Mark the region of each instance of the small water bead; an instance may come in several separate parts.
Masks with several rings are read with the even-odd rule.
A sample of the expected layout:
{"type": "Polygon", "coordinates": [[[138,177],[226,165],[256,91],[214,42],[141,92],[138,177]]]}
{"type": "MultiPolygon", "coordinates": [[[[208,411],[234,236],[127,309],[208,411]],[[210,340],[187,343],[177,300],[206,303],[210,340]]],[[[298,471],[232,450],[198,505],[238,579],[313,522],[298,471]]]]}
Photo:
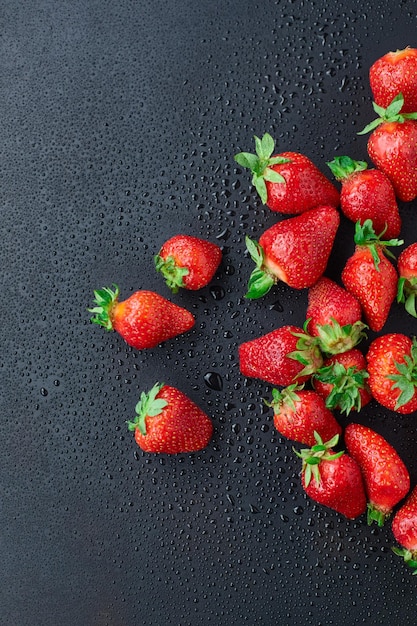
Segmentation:
{"type": "Polygon", "coordinates": [[[206,384],[209,388],[217,391],[221,391],[223,388],[223,382],[222,378],[218,373],[214,372],[207,372],[203,377],[204,380],[206,384]]]}

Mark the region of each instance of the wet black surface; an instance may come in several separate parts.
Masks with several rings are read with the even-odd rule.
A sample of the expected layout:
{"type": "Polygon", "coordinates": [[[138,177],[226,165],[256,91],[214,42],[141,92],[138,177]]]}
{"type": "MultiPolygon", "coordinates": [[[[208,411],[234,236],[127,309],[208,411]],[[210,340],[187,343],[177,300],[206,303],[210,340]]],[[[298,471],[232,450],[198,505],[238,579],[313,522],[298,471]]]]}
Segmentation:
{"type": "MultiPolygon", "coordinates": [[[[1,119],[2,297],[1,476],[3,481],[0,514],[2,569],[0,623],[9,626],[48,626],[271,625],[390,624],[416,620],[416,580],[391,551],[391,528],[368,528],[364,519],[352,522],[307,500],[299,487],[299,462],[288,443],[273,428],[271,411],[262,404],[271,387],[238,374],[237,345],[285,323],[303,324],[307,295],[279,284],[262,301],[250,302],[243,298],[252,263],[245,254],[244,234],[257,237],[280,217],[261,205],[250,185],[250,177],[233,162],[235,152],[252,149],[254,134],[272,133],[279,149],[304,152],[326,173],[326,161],[341,153],[367,161],[366,138],[355,135],[373,116],[367,69],[386,51],[417,44],[415,2],[308,2],[128,1],[52,2],[37,0],[29,4],[3,2],[1,38],[1,119]],[[174,458],[142,454],[126,427],[141,391],[149,389],[158,379],[179,387],[214,418],[214,439],[204,452],[174,458]],[[93,289],[117,282],[124,298],[139,288],[150,288],[190,309],[197,317],[194,330],[155,349],[138,353],[117,336],[91,324],[86,308],[91,305],[93,289]],[[222,244],[224,260],[212,284],[200,292],[172,295],[153,269],[153,258],[166,238],[182,231],[222,244]]],[[[357,418],[385,436],[399,450],[416,484],[416,415],[399,416],[371,403],[357,418]]],[[[336,280],[353,245],[353,226],[343,219],[327,274],[336,280]]],[[[416,332],[417,324],[396,303],[384,331],[416,332]]],[[[416,202],[401,206],[405,244],[417,240],[416,202]]]]}

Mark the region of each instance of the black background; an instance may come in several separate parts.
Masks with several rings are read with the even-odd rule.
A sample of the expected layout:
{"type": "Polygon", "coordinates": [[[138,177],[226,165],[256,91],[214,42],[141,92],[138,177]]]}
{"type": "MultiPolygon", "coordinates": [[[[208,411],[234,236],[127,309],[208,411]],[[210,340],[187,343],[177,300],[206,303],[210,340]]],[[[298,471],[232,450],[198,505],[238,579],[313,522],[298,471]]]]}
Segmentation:
{"type": "MultiPolygon", "coordinates": [[[[417,580],[390,549],[393,542],[389,523],[382,529],[367,527],[364,517],[352,522],[306,499],[299,486],[299,461],[286,441],[273,428],[272,413],[261,400],[270,396],[270,386],[239,375],[237,345],[286,323],[304,322],[307,294],[278,284],[264,299],[252,303],[243,298],[252,263],[245,253],[244,234],[254,237],[281,218],[261,205],[250,184],[250,176],[233,162],[234,153],[253,148],[253,134],[272,133],[278,149],[304,152],[330,177],[325,161],[342,154],[367,161],[366,137],[356,135],[373,117],[368,77],[369,66],[386,51],[417,45],[415,3],[411,0],[337,3],[292,1],[93,0],[6,2],[1,5],[1,162],[0,173],[3,360],[1,366],[1,559],[0,622],[8,626],[259,625],[389,624],[415,621],[417,580]],[[202,453],[172,457],[142,454],[126,427],[141,391],[149,389],[157,380],[178,386],[214,418],[214,439],[202,453]],[[194,330],[147,352],[132,350],[117,336],[89,323],[92,289],[118,283],[123,299],[139,288],[150,288],[190,309],[197,318],[194,330]],[[225,259],[212,285],[199,292],[171,295],[153,267],[153,257],[166,239],[181,231],[221,243],[225,259]],[[221,377],[221,388],[211,388],[203,377],[211,372],[221,377]]],[[[416,416],[389,413],[373,402],[354,418],[382,433],[397,449],[417,483],[416,416]]],[[[326,275],[336,279],[353,247],[353,225],[343,219],[326,275]]],[[[416,332],[417,323],[395,303],[384,331],[416,332]]],[[[406,245],[417,239],[416,202],[400,205],[406,245]]]]}

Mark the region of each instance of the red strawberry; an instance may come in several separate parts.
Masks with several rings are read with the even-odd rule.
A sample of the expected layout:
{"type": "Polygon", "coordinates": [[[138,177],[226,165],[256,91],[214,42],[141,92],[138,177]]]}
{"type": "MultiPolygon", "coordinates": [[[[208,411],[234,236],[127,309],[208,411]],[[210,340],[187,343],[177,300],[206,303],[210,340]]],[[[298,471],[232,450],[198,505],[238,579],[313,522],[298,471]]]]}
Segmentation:
{"type": "Polygon", "coordinates": [[[310,287],[321,277],[326,268],[340,221],[339,211],[330,206],[320,206],[295,217],[285,219],[266,230],[261,236],[258,243],[246,236],[246,244],[249,252],[256,266],[250,277],[246,297],[253,299],[258,298],[266,294],[276,282],[280,280],[292,287],[298,289],[310,287]]]}
{"type": "Polygon", "coordinates": [[[364,336],[365,325],[361,320],[362,310],[359,302],[355,296],[329,278],[322,276],[308,291],[308,303],[306,315],[307,321],[307,329],[310,334],[319,338],[319,344],[322,351],[328,354],[336,354],[353,348],[364,336]]]}
{"type": "Polygon", "coordinates": [[[417,575],[417,485],[408,497],[405,503],[397,512],[394,517],[392,523],[392,529],[395,540],[403,547],[401,549],[396,547],[393,548],[394,553],[404,558],[405,563],[414,570],[412,574],[417,575]]]}
{"type": "Polygon", "coordinates": [[[193,402],[183,393],[174,387],[157,383],[148,393],[142,392],[140,399],[136,407],[136,415],[134,420],[128,423],[129,430],[134,431],[136,442],[140,448],[146,452],[173,454],[198,451],[206,447],[212,437],[213,425],[209,417],[193,402]]]}
{"type": "Polygon", "coordinates": [[[392,304],[396,297],[398,276],[394,265],[387,259],[386,254],[392,254],[387,251],[387,246],[394,246],[401,245],[403,241],[394,239],[387,241],[383,240],[375,234],[371,220],[366,220],[363,225],[357,222],[354,241],[356,245],[354,254],[347,261],[341,275],[345,288],[355,296],[361,304],[365,319],[371,330],[376,332],[381,330],[387,319],[392,304]]]}
{"type": "Polygon", "coordinates": [[[353,458],[342,452],[334,453],[332,449],[338,442],[338,435],[324,444],[320,436],[316,433],[316,444],[310,449],[305,449],[295,453],[302,459],[302,485],[307,495],[317,502],[335,510],[348,518],[353,519],[363,514],[366,510],[366,497],[360,468],[353,458]]]}
{"type": "Polygon", "coordinates": [[[330,409],[337,409],[344,413],[349,414],[352,409],[358,411],[372,400],[372,396],[367,381],[368,376],[366,360],[361,351],[355,348],[343,353],[334,355],[325,360],[322,367],[315,373],[312,380],[314,388],[326,401],[326,406],[330,409]]]}
{"type": "Polygon", "coordinates": [[[119,288],[114,284],[113,289],[105,288],[94,291],[95,298],[94,302],[96,306],[88,311],[95,314],[91,321],[102,326],[107,330],[114,330],[120,334],[129,345],[137,349],[152,348],[165,341],[188,331],[194,326],[195,320],[193,315],[187,310],[169,301],[158,294],[150,291],[142,290],[135,292],[126,300],[118,302],[119,288]]]}
{"type": "Polygon", "coordinates": [[[409,414],[417,410],[417,341],[414,337],[413,340],[401,333],[393,333],[380,336],[373,340],[369,347],[367,355],[367,366],[369,377],[368,381],[373,397],[384,407],[402,414],[409,414]]]}
{"type": "Polygon", "coordinates": [[[417,241],[404,249],[398,258],[397,267],[399,277],[397,295],[397,301],[404,304],[407,312],[414,317],[417,317],[416,303],[417,289],[417,241]]]}
{"type": "Polygon", "coordinates": [[[217,270],[222,258],[222,252],[219,246],[211,242],[196,237],[180,234],[171,238],[164,243],[154,260],[156,270],[162,273],[166,281],[167,286],[176,294],[181,287],[191,290],[197,290],[209,284],[217,270]]]}
{"type": "Polygon", "coordinates": [[[298,214],[321,205],[329,205],[337,208],[339,201],[339,193],[336,188],[306,156],[293,152],[285,152],[273,156],[274,146],[274,139],[266,132],[262,138],[255,137],[256,154],[243,152],[236,155],[235,159],[239,165],[250,169],[253,175],[252,181],[263,203],[267,205],[271,210],[285,214],[298,214]]]}
{"type": "Polygon", "coordinates": [[[285,387],[295,382],[302,383],[309,379],[314,371],[322,365],[322,357],[317,345],[317,340],[309,336],[299,327],[292,325],[286,325],[253,340],[244,343],[239,346],[239,362],[241,374],[248,377],[258,378],[272,384],[285,387]]]}
{"type": "Polygon", "coordinates": [[[388,107],[393,98],[399,93],[403,94],[404,100],[403,112],[410,112],[417,111],[417,49],[408,47],[404,49],[389,52],[377,60],[371,67],[369,72],[370,86],[376,104],[384,108],[388,107]]]}
{"type": "Polygon", "coordinates": [[[393,447],[380,435],[368,427],[359,424],[351,423],[345,428],[345,443],[349,454],[356,460],[362,471],[368,499],[368,525],[375,521],[379,526],[383,525],[386,519],[391,513],[396,504],[406,496],[410,488],[410,477],[406,467],[393,447]]]}
{"type": "Polygon", "coordinates": [[[305,390],[297,384],[293,384],[280,391],[272,389],[272,401],[266,404],[274,409],[274,425],[278,432],[288,439],[312,446],[317,442],[313,433],[318,432],[322,439],[326,441],[341,434],[342,430],[333,414],[325,405],[323,398],[313,390],[305,390]]]}
{"type": "Polygon", "coordinates": [[[359,220],[362,225],[366,219],[372,219],[374,230],[379,234],[383,232],[386,238],[398,237],[401,229],[401,219],[394,189],[388,177],[381,171],[377,169],[367,169],[368,165],[363,161],[356,161],[347,156],[337,157],[331,162],[327,163],[336,179],[342,183],[340,199],[340,207],[345,216],[355,223],[359,220]]]}
{"type": "Polygon", "coordinates": [[[403,99],[402,94],[398,94],[387,108],[383,109],[374,103],[374,109],[380,117],[367,126],[358,135],[373,131],[368,140],[367,148],[369,156],[378,169],[383,171],[390,180],[394,188],[397,197],[402,201],[406,202],[414,200],[417,196],[417,121],[417,112],[409,113],[402,113],[403,99]]]}

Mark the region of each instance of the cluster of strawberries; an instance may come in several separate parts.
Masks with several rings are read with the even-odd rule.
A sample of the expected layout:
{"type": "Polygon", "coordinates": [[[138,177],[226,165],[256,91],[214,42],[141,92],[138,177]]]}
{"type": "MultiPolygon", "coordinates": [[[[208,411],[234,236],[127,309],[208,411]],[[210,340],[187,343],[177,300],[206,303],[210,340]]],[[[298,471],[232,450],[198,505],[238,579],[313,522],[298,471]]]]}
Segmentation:
{"type": "Polygon", "coordinates": [[[409,496],[393,517],[392,532],[402,548],[395,548],[417,575],[417,486],[410,492],[410,476],[404,463],[392,446],[373,429],[351,422],[344,430],[343,437],[347,452],[334,450],[343,431],[332,410],[348,413],[357,411],[374,399],[384,407],[406,415],[417,410],[417,340],[400,333],[383,334],[372,341],[365,356],[357,347],[368,328],[377,333],[383,329],[395,298],[404,303],[407,312],[416,317],[415,297],[417,292],[417,242],[407,247],[397,260],[387,248],[405,243],[397,238],[402,228],[397,199],[407,203],[417,197],[417,50],[408,48],[384,56],[371,67],[370,78],[375,110],[379,117],[361,132],[372,132],[367,145],[368,153],[376,168],[368,169],[367,163],[342,155],[327,164],[341,186],[341,192],[302,154],[287,152],[275,155],[272,136],[255,137],[256,154],[241,152],[234,157],[240,165],[251,170],[253,183],[262,200],[271,210],[286,215],[293,215],[268,228],[257,241],[246,238],[247,249],[255,264],[248,283],[247,298],[260,298],[280,280],[296,289],[308,288],[308,303],[304,328],[287,325],[239,346],[239,364],[242,375],[260,379],[281,388],[272,390],[272,400],[266,403],[274,409],[274,426],[285,438],[310,446],[296,453],[302,460],[301,482],[306,493],[316,501],[353,519],[368,511],[368,523],[375,521],[381,526],[401,501],[409,496]],[[355,250],[344,266],[341,276],[342,286],[324,276],[340,221],[338,206],[347,218],[355,223],[355,250]]]}
{"type": "MultiPolygon", "coordinates": [[[[381,57],[369,71],[378,119],[362,132],[372,132],[368,142],[368,153],[377,169],[368,169],[367,163],[340,156],[327,164],[342,187],[339,191],[306,156],[292,151],[274,155],[274,141],[269,134],[255,138],[256,154],[241,152],[234,157],[238,164],[251,170],[253,183],[265,206],[288,217],[265,231],[257,241],[246,238],[247,249],[255,263],[246,296],[251,299],[262,297],[280,280],[296,289],[309,289],[305,327],[287,325],[239,346],[239,369],[244,376],[257,378],[282,388],[271,390],[275,427],[285,438],[310,446],[296,453],[302,460],[302,484],[308,496],[352,519],[368,511],[368,521],[381,525],[410,491],[410,478],[406,467],[392,446],[376,432],[359,424],[349,423],[343,434],[347,452],[334,450],[343,431],[332,410],[348,413],[362,409],[373,397],[380,405],[403,414],[417,410],[417,341],[399,333],[384,334],[371,343],[366,358],[357,347],[367,328],[377,332],[383,328],[395,297],[416,317],[417,269],[417,242],[402,252],[395,268],[388,247],[404,244],[396,238],[402,230],[397,198],[408,203],[417,196],[417,49],[408,48],[381,57]],[[341,278],[344,287],[324,276],[340,222],[339,206],[344,215],[355,223],[355,250],[344,267],[341,278]]],[[[200,450],[208,445],[214,431],[211,419],[180,390],[158,382],[148,393],[141,393],[134,420],[127,424],[143,451],[172,454],[200,450]]],[[[121,302],[117,286],[96,290],[92,321],[106,329],[116,331],[135,349],[148,349],[191,329],[196,321],[190,312],[152,291],[140,290],[121,302]]],[[[186,235],[176,235],[164,243],[155,260],[156,271],[161,272],[174,294],[181,288],[196,290],[209,284],[221,263],[222,251],[216,244],[186,235]]],[[[396,539],[403,547],[395,549],[417,573],[417,486],[393,518],[392,527],[396,539]]]]}

